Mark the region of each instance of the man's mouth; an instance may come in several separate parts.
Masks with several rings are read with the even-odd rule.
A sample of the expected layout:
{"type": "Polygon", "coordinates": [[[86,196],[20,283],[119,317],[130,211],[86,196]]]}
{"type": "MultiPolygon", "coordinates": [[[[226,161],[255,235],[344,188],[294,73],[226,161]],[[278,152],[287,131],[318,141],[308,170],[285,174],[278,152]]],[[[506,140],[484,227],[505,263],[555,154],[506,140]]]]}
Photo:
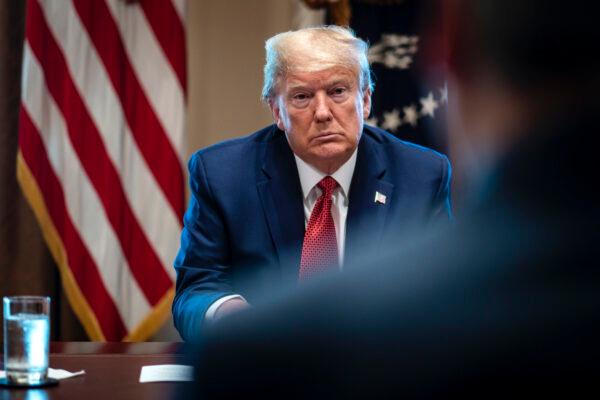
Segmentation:
{"type": "Polygon", "coordinates": [[[337,138],[338,137],[342,135],[340,133],[325,131],[327,132],[321,132],[316,135],[312,140],[325,141],[337,138]]]}

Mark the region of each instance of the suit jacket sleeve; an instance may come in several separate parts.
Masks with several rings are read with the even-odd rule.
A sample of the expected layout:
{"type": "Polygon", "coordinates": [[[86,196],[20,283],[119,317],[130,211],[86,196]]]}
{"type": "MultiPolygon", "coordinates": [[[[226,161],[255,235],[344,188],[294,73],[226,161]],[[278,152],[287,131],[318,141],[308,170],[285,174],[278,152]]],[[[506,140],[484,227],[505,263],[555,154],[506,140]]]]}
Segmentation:
{"type": "Polygon", "coordinates": [[[185,215],[180,248],[174,264],[177,272],[176,292],[172,307],[174,323],[183,339],[188,340],[198,336],[207,310],[213,302],[224,296],[233,294],[230,283],[231,279],[229,263],[230,259],[228,234],[219,205],[218,200],[214,198],[211,188],[211,183],[202,160],[202,153],[196,153],[190,160],[189,164],[190,182],[190,203],[185,215]]]}

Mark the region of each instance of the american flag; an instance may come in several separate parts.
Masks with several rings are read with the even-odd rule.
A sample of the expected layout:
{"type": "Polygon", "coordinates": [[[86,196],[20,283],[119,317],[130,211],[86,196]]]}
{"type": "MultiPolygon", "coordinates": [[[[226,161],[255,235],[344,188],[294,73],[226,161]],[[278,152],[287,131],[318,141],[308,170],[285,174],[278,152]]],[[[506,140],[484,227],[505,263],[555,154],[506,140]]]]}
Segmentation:
{"type": "Polygon", "coordinates": [[[35,213],[49,247],[59,267],[64,289],[74,310],[92,340],[143,340],[154,332],[169,315],[175,278],[172,263],[177,250],[184,205],[184,172],[183,167],[186,91],[185,0],[28,0],[27,9],[17,170],[20,185],[35,213]]]}
{"type": "Polygon", "coordinates": [[[430,27],[439,25],[441,19],[436,2],[416,0],[349,0],[351,13],[350,26],[356,31],[357,35],[370,42],[369,59],[375,76],[376,88],[372,98],[373,107],[371,115],[367,123],[383,128],[400,138],[444,152],[447,146],[447,137],[445,127],[445,117],[448,94],[444,79],[439,71],[430,71],[431,56],[424,51],[431,52],[434,47],[429,34],[430,27]]]}

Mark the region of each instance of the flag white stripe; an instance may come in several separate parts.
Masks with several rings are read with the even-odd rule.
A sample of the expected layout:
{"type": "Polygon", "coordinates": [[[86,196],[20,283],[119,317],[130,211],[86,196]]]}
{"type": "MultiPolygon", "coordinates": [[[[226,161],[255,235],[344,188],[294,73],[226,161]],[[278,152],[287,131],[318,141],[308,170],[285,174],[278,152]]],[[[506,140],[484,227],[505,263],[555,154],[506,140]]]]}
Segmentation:
{"type": "Polygon", "coordinates": [[[174,7],[178,14],[183,24],[185,25],[185,23],[187,15],[187,5],[186,0],[172,0],[174,7]]]}
{"type": "Polygon", "coordinates": [[[181,227],[178,218],[151,172],[134,140],[123,112],[121,104],[98,54],[94,49],[93,45],[76,12],[68,1],[66,5],[61,1],[49,1],[42,4],[50,29],[53,33],[66,58],[70,74],[94,123],[98,130],[112,162],[120,173],[121,183],[128,202],[137,220],[158,256],[163,266],[174,281],[176,272],[171,266],[179,245],[178,237],[181,227]]]}
{"type": "Polygon", "coordinates": [[[185,101],[183,89],[170,63],[159,44],[139,4],[128,4],[119,0],[105,0],[117,25],[132,67],[150,103],[173,147],[181,160],[184,153],[184,123],[185,101]]]}
{"type": "Polygon", "coordinates": [[[66,210],[96,265],[100,276],[106,289],[113,300],[127,329],[132,330],[139,324],[151,309],[134,277],[132,276],[116,235],[109,223],[100,199],[85,173],[78,157],[69,140],[63,116],[47,88],[41,66],[26,41],[24,48],[24,70],[22,92],[22,103],[40,134],[53,169],[62,185],[66,203],[66,210]]]}

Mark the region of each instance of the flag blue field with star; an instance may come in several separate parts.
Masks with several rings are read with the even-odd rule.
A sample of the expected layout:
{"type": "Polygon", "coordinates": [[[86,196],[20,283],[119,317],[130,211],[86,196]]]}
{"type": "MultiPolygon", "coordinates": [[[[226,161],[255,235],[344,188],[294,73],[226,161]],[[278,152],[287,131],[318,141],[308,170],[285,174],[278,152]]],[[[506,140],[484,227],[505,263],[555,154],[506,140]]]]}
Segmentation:
{"type": "Polygon", "coordinates": [[[445,115],[448,96],[443,77],[428,76],[425,81],[425,56],[422,50],[426,47],[426,28],[438,22],[438,15],[433,7],[422,7],[429,2],[413,0],[382,1],[354,0],[351,3],[351,13],[350,26],[360,37],[370,43],[369,58],[374,73],[376,86],[372,99],[372,111],[368,123],[386,130],[399,138],[435,149],[446,153],[446,142],[445,115]]]}

